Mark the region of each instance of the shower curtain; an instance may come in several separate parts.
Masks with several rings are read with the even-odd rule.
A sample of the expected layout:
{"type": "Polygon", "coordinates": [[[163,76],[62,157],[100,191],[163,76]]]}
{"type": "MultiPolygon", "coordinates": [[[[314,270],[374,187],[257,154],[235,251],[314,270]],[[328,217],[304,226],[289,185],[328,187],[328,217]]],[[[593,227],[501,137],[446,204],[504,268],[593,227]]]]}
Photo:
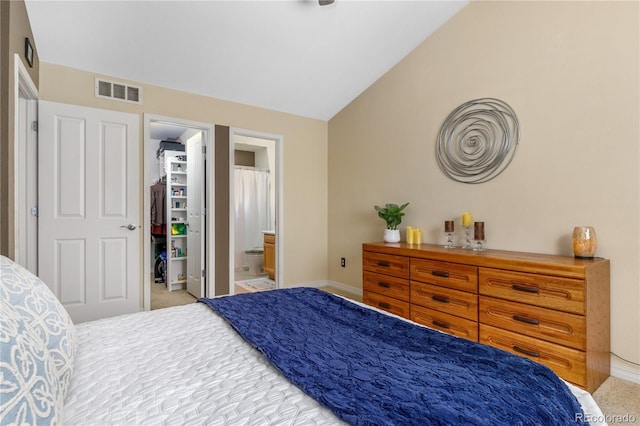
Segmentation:
{"type": "Polygon", "coordinates": [[[270,175],[269,170],[250,169],[236,166],[234,173],[235,211],[235,256],[234,264],[237,271],[245,267],[244,260],[244,251],[263,246],[263,235],[262,231],[275,229],[273,220],[271,216],[270,185],[270,175]]]}

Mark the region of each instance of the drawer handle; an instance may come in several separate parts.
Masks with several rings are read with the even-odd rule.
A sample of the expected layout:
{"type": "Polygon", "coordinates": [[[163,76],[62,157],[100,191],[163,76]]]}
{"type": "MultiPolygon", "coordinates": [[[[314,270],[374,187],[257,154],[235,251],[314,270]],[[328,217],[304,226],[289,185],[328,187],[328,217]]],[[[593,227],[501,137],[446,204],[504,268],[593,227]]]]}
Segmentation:
{"type": "Polygon", "coordinates": [[[449,272],[447,271],[434,270],[430,273],[434,276],[449,278],[449,272]]]}
{"type": "Polygon", "coordinates": [[[516,345],[515,344],[512,348],[514,351],[527,355],[534,357],[540,357],[540,356],[539,352],[532,351],[525,349],[522,348],[516,345]]]}
{"type": "Polygon", "coordinates": [[[432,300],[437,301],[443,303],[448,303],[450,302],[450,298],[445,296],[437,295],[433,295],[432,298],[432,300]]]}
{"type": "Polygon", "coordinates": [[[378,302],[378,307],[385,309],[390,309],[391,307],[392,306],[388,303],[384,302],[378,302]]]}
{"type": "Polygon", "coordinates": [[[378,266],[383,267],[389,267],[392,265],[388,262],[382,261],[378,261],[377,264],[378,266]]]}
{"type": "Polygon", "coordinates": [[[448,323],[437,320],[432,320],[432,324],[439,327],[447,329],[450,329],[451,326],[448,323]]]}
{"type": "Polygon", "coordinates": [[[512,289],[523,292],[539,294],[539,288],[537,287],[518,285],[520,284],[512,284],[512,289]]]}
{"type": "Polygon", "coordinates": [[[387,289],[391,287],[389,283],[383,282],[378,282],[378,286],[380,287],[387,288],[387,289]]]}
{"type": "Polygon", "coordinates": [[[534,318],[529,318],[518,315],[513,315],[512,318],[513,320],[529,324],[534,325],[539,325],[539,320],[534,318]]]}

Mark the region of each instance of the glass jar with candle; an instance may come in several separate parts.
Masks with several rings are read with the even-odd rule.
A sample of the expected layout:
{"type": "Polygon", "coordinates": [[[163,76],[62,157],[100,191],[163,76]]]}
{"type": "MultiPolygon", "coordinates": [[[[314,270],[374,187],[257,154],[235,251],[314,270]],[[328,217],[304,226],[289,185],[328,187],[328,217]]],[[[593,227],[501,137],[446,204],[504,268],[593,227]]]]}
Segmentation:
{"type": "Polygon", "coordinates": [[[574,257],[581,259],[592,259],[595,254],[597,246],[597,238],[595,230],[592,226],[579,226],[574,228],[572,237],[574,257]]]}

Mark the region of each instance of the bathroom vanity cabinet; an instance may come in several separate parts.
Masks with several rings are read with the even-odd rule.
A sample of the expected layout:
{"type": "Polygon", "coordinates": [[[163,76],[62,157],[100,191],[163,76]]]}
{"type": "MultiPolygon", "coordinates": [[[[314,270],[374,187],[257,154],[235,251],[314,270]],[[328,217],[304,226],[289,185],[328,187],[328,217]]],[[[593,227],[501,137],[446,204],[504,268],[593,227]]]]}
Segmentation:
{"type": "Polygon", "coordinates": [[[275,233],[266,233],[265,231],[264,236],[263,257],[264,255],[263,267],[265,272],[268,273],[269,279],[275,280],[275,252],[276,240],[275,233]]]}

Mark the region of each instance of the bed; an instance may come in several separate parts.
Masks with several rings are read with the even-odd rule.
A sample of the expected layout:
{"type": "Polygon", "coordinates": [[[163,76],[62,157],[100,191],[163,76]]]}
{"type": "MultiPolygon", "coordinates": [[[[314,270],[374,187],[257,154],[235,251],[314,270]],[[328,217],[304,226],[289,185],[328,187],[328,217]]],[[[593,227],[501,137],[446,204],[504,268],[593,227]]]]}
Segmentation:
{"type": "MultiPolygon", "coordinates": [[[[417,375],[427,381],[428,392],[412,391],[412,399],[417,393],[433,417],[412,416],[414,408],[408,411],[411,422],[400,422],[374,413],[381,407],[394,414],[403,410],[401,397],[390,397],[388,385],[374,376],[376,357],[384,360],[378,347],[371,347],[366,366],[350,365],[349,369],[361,368],[360,373],[345,369],[341,356],[350,364],[362,357],[357,352],[361,336],[368,334],[371,339],[384,335],[382,344],[406,352],[393,336],[397,333],[428,333],[434,354],[483,350],[483,345],[475,344],[469,351],[451,350],[463,340],[409,322],[316,289],[290,289],[215,298],[188,305],[110,318],[74,325],[47,286],[34,276],[3,256],[0,260],[1,357],[0,362],[0,418],[3,423],[86,425],[266,425],[415,424],[490,424],[487,404],[471,409],[452,409],[459,387],[451,391],[428,376],[429,372],[423,369],[423,374],[406,374],[412,383],[417,375]],[[368,320],[361,323],[379,325],[352,330],[345,308],[368,320]],[[303,354],[295,352],[298,347],[315,348],[307,343],[313,339],[319,348],[303,354]],[[326,347],[335,350],[345,349],[343,354],[320,355],[326,347]],[[287,327],[280,329],[283,314],[291,317],[287,327]],[[276,315],[266,314],[277,310],[278,304],[286,308],[276,315]],[[329,320],[339,323],[343,331],[334,329],[329,320]],[[351,394],[338,394],[338,388],[348,391],[353,387],[351,394]],[[367,406],[365,411],[356,404],[358,399],[367,406]],[[445,403],[434,398],[436,394],[444,395],[445,403]],[[313,359],[311,367],[304,359],[313,359]],[[305,382],[304,375],[314,380],[305,382]]],[[[590,394],[562,381],[555,375],[544,380],[542,386],[556,386],[552,400],[558,395],[577,404],[568,408],[573,421],[562,421],[567,424],[598,424],[604,417],[590,394]]],[[[547,399],[542,400],[537,397],[529,403],[535,412],[557,413],[547,399]]],[[[402,353],[404,360],[393,377],[412,370],[413,355],[402,353]]],[[[501,398],[472,387],[469,391],[483,394],[486,404],[501,398]]],[[[504,424],[539,424],[541,419],[532,417],[525,421],[499,421],[504,424]]],[[[518,410],[515,405],[511,412],[501,413],[499,419],[509,419],[518,410]]],[[[525,392],[535,396],[535,388],[527,379],[525,392]]],[[[500,388],[499,383],[490,378],[490,388],[500,388]]]]}

